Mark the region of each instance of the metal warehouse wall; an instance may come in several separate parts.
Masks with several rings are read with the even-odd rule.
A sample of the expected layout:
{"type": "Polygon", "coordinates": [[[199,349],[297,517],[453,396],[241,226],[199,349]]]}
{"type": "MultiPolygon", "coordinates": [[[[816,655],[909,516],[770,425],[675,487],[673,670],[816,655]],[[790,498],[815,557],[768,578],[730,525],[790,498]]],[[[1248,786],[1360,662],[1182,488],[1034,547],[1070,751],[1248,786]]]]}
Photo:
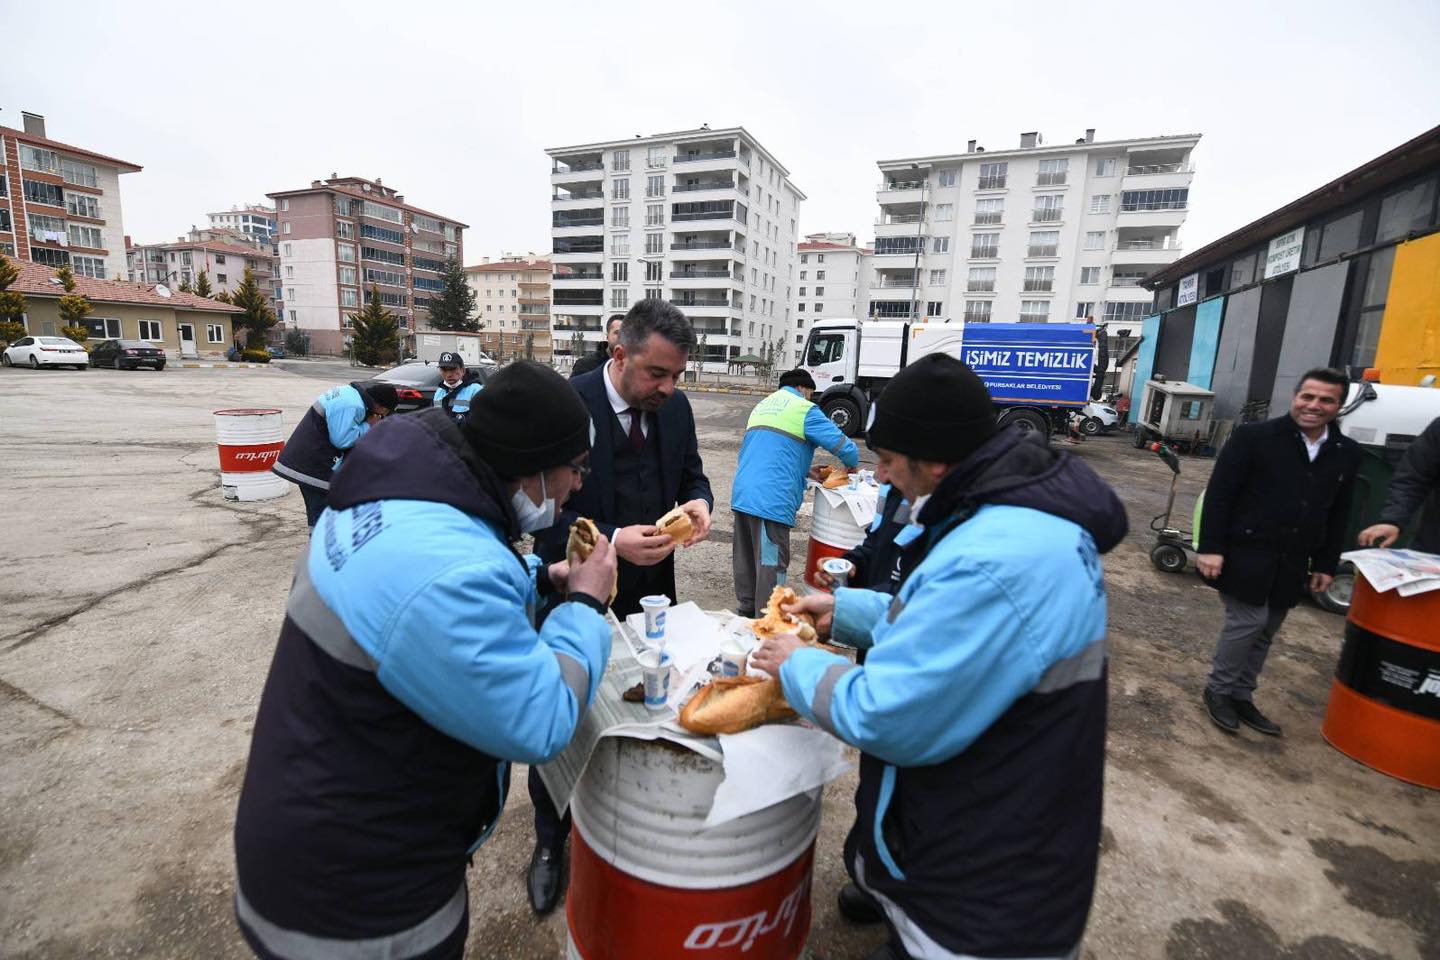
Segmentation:
{"type": "Polygon", "coordinates": [[[1300,273],[1294,280],[1270,397],[1270,414],[1275,417],[1287,409],[1296,380],[1305,370],[1330,365],[1350,266],[1348,261],[1300,273]]]}
{"type": "Polygon", "coordinates": [[[1440,234],[1433,234],[1427,237],[1399,245],[1396,252],[1375,362],[1383,383],[1414,385],[1427,374],[1440,375],[1440,234]]]}

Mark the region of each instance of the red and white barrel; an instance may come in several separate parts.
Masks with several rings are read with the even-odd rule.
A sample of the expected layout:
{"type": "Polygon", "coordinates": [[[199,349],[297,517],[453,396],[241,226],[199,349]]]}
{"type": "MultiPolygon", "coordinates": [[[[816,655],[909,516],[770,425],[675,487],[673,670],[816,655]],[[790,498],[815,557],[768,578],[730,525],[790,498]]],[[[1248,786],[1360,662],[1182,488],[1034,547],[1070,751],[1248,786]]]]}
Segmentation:
{"type": "Polygon", "coordinates": [[[248,408],[214,411],[221,475],[222,494],[226,500],[251,501],[268,500],[284,496],[292,485],[271,472],[285,444],[281,410],[248,408]]]}
{"type": "MultiPolygon", "coordinates": [[[[815,493],[811,533],[807,549],[804,579],[810,586],[820,588],[814,577],[823,559],[838,557],[863,542],[868,529],[857,522],[848,505],[843,501],[833,506],[825,493],[817,489],[815,493]]],[[[863,485],[861,490],[869,494],[872,517],[878,496],[878,488],[863,485]]]]}
{"type": "Polygon", "coordinates": [[[721,960],[795,960],[803,954],[810,927],[813,850],[822,810],[819,795],[800,794],[768,808],[708,829],[703,824],[724,774],[721,765],[672,743],[612,737],[599,742],[572,799],[573,823],[570,884],[567,895],[567,957],[573,960],[694,960],[699,957],[721,960]]]}

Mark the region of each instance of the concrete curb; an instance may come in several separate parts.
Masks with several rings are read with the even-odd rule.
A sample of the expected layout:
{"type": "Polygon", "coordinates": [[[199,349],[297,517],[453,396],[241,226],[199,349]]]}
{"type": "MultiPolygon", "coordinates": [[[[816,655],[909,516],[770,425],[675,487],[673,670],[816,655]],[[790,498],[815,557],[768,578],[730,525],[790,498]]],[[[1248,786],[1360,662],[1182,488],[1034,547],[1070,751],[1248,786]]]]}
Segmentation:
{"type": "Polygon", "coordinates": [[[168,366],[190,369],[261,369],[268,368],[270,364],[248,363],[235,363],[223,362],[170,362],[168,366]]]}
{"type": "Polygon", "coordinates": [[[736,388],[713,387],[690,384],[681,384],[680,389],[686,393],[707,393],[729,395],[756,396],[767,396],[774,391],[761,388],[750,388],[746,387],[736,388]]]}

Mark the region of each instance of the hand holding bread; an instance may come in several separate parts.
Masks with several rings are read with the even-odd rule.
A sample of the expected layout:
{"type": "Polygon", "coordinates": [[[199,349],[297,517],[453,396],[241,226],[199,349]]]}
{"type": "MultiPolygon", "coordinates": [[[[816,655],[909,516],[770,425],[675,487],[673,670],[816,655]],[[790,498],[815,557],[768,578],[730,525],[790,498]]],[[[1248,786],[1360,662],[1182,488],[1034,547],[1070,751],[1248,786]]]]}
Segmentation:
{"type": "Polygon", "coordinates": [[[609,540],[602,535],[594,523],[589,518],[580,518],[571,526],[567,546],[567,555],[570,559],[566,588],[571,592],[584,593],[608,604],[613,602],[618,591],[618,571],[616,554],[609,540]]]}

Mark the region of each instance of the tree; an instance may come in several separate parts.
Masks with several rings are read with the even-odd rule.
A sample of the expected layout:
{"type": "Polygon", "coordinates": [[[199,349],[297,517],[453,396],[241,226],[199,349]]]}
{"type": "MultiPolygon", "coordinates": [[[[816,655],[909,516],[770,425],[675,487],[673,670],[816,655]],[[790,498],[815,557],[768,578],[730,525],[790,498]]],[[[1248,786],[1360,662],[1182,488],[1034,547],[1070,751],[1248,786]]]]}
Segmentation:
{"type": "Polygon", "coordinates": [[[56,270],[56,278],[60,280],[66,294],[59,298],[58,305],[61,321],[61,333],[77,343],[85,343],[88,338],[88,329],[83,322],[93,311],[93,307],[83,295],[75,294],[75,276],[69,264],[65,264],[56,270]]]}
{"type": "Polygon", "coordinates": [[[214,295],[214,291],[209,279],[207,270],[202,269],[199,274],[192,292],[201,297],[210,298],[214,295]]]}
{"type": "Polygon", "coordinates": [[[398,355],[400,339],[399,334],[398,318],[381,304],[377,287],[372,286],[371,293],[361,311],[351,316],[353,354],[355,359],[361,363],[372,366],[395,360],[398,355]]]}
{"type": "Polygon", "coordinates": [[[19,278],[19,270],[4,256],[0,254],[0,339],[7,343],[13,342],[26,334],[21,318],[27,307],[24,295],[18,292],[12,292],[7,289],[19,278]]]}
{"type": "Polygon", "coordinates": [[[446,260],[440,272],[442,288],[432,300],[429,308],[429,325],[434,329],[447,331],[478,332],[480,328],[479,320],[471,315],[476,311],[476,294],[469,285],[459,260],[452,256],[446,260]]]}
{"type": "Polygon", "coordinates": [[[194,289],[188,277],[189,276],[183,276],[178,288],[179,292],[188,293],[193,293],[194,289]]]}
{"type": "Polygon", "coordinates": [[[534,333],[532,332],[526,335],[524,347],[524,354],[526,360],[534,360],[534,333]]]}
{"type": "Polygon", "coordinates": [[[213,294],[213,299],[219,302],[229,304],[232,302],[231,296],[227,291],[221,290],[213,294]]]}
{"type": "Polygon", "coordinates": [[[585,343],[583,331],[577,328],[572,331],[571,338],[570,352],[572,365],[580,359],[585,350],[585,343]]]}
{"type": "Polygon", "coordinates": [[[245,268],[241,282],[231,295],[228,302],[243,309],[244,313],[233,318],[233,327],[246,329],[247,333],[246,347],[250,349],[264,349],[266,332],[277,323],[277,318],[264,292],[259,285],[250,269],[245,268]]]}
{"type": "Polygon", "coordinates": [[[704,366],[707,340],[708,338],[708,332],[702,332],[698,339],[697,364],[697,369],[700,373],[704,373],[704,366]]]}

